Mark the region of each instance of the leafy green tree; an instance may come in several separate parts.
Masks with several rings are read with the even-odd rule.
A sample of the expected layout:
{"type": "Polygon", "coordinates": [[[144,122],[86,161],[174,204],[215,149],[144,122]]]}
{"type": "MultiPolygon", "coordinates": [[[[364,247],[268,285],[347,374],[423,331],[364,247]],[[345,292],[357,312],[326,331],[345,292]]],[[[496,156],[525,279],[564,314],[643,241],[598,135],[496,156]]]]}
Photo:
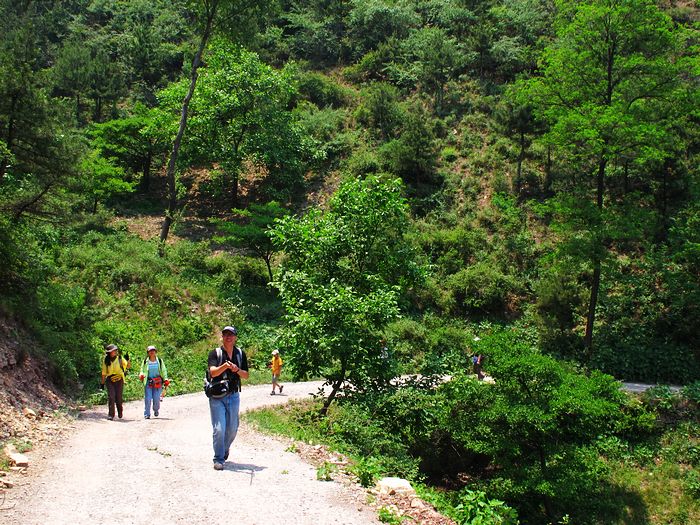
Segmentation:
{"type": "Polygon", "coordinates": [[[177,161],[183,137],[186,129],[190,103],[194,94],[196,86],[203,55],[210,39],[216,30],[226,31],[242,40],[249,38],[256,32],[259,24],[268,13],[269,6],[267,1],[261,0],[189,0],[195,15],[195,21],[199,42],[190,67],[189,87],[182,101],[178,129],[172,144],[172,148],[167,165],[166,176],[168,187],[168,206],[161,229],[160,238],[161,244],[166,241],[177,210],[178,203],[177,198],[176,175],[177,161]]]}
{"type": "Polygon", "coordinates": [[[382,82],[376,82],[369,85],[363,92],[355,115],[360,123],[377,131],[381,140],[385,141],[394,138],[400,128],[405,112],[399,103],[400,97],[398,89],[390,84],[382,82]]]}
{"type": "Polygon", "coordinates": [[[663,158],[668,152],[674,93],[682,78],[682,61],[678,60],[682,42],[682,34],[652,1],[645,0],[591,0],[583,3],[563,1],[558,3],[560,14],[556,24],[557,40],[547,48],[544,55],[541,76],[529,81],[528,85],[536,108],[551,126],[548,138],[557,146],[569,154],[577,169],[585,173],[594,164],[592,199],[595,203],[595,210],[587,207],[590,184],[587,177],[580,177],[575,192],[579,198],[566,200],[571,204],[585,207],[578,216],[585,221],[590,241],[585,252],[590,261],[592,272],[584,344],[590,353],[603,264],[611,232],[606,226],[606,181],[610,175],[611,162],[633,153],[639,166],[651,160],[663,158]]]}
{"type": "Polygon", "coordinates": [[[298,1],[281,15],[281,24],[290,53],[293,57],[309,61],[316,64],[325,64],[332,65],[336,63],[342,58],[347,14],[350,8],[350,3],[342,0],[325,0],[321,1],[298,1]]]}
{"type": "Polygon", "coordinates": [[[55,65],[51,70],[57,91],[71,96],[75,101],[75,118],[79,124],[82,120],[81,106],[83,97],[88,93],[90,87],[91,51],[82,41],[67,41],[59,52],[55,65]]]}
{"type": "Polygon", "coordinates": [[[89,131],[93,146],[101,150],[106,157],[114,158],[117,164],[132,174],[141,173],[140,185],[144,191],[148,191],[150,185],[151,171],[154,161],[165,154],[167,147],[167,137],[162,133],[161,124],[162,113],[157,110],[149,110],[138,104],[133,115],[101,123],[94,124],[89,131]]]}
{"type": "Polygon", "coordinates": [[[285,260],[275,285],[279,290],[286,313],[286,328],[283,341],[291,365],[297,376],[323,375],[332,388],[322,410],[324,415],[345,381],[360,389],[368,387],[379,375],[383,366],[379,333],[385,325],[399,315],[399,293],[417,279],[417,268],[404,240],[408,222],[408,208],[403,196],[400,180],[382,179],[373,176],[362,180],[349,180],[343,183],[331,200],[328,212],[314,210],[299,218],[291,217],[280,220],[271,233],[274,245],[285,253],[285,260]]]}
{"type": "Polygon", "coordinates": [[[419,24],[420,20],[416,13],[412,10],[410,4],[402,2],[390,2],[383,0],[355,0],[352,4],[352,8],[347,18],[349,41],[352,48],[354,58],[358,58],[392,37],[403,38],[407,36],[410,29],[415,27],[419,24]]]}
{"type": "Polygon", "coordinates": [[[503,132],[507,136],[515,138],[517,142],[518,151],[516,164],[515,191],[520,194],[524,180],[523,173],[523,165],[534,137],[543,132],[541,123],[537,121],[533,112],[533,107],[526,101],[518,100],[516,96],[508,94],[495,111],[495,117],[503,132]]]}
{"type": "Polygon", "coordinates": [[[7,1],[0,4],[0,27],[3,37],[0,41],[0,139],[4,144],[4,152],[0,152],[0,211],[8,216],[15,223],[26,217],[54,219],[62,216],[70,203],[71,195],[67,190],[78,175],[76,165],[84,147],[83,141],[70,127],[71,118],[62,103],[50,99],[43,71],[48,53],[45,22],[54,4],[39,6],[32,3],[7,1]]]}
{"type": "Polygon", "coordinates": [[[538,56],[542,49],[543,44],[549,41],[552,36],[552,24],[554,20],[555,6],[551,0],[505,0],[494,5],[489,11],[489,16],[493,19],[497,32],[495,39],[491,46],[491,54],[494,58],[499,76],[505,79],[512,79],[519,73],[536,71],[538,56]]]}
{"type": "Polygon", "coordinates": [[[83,175],[80,180],[84,189],[83,194],[92,196],[92,213],[96,212],[99,201],[104,200],[109,197],[120,193],[127,193],[133,191],[135,185],[125,180],[125,173],[123,168],[119,167],[114,164],[113,159],[105,158],[100,150],[93,150],[82,159],[80,168],[83,175]]]}
{"type": "Polygon", "coordinates": [[[460,71],[464,61],[456,40],[448,35],[446,31],[440,28],[427,27],[414,31],[401,44],[403,58],[402,62],[390,68],[390,76],[394,77],[397,84],[410,88],[417,84],[420,89],[432,96],[436,112],[440,113],[442,109],[445,87],[448,81],[456,77],[460,71]]]}
{"type": "Polygon", "coordinates": [[[385,165],[389,171],[400,176],[406,181],[416,185],[429,181],[434,173],[437,155],[436,141],[429,112],[421,104],[414,103],[405,109],[405,118],[400,129],[398,137],[384,144],[379,151],[385,165]]]}
{"type": "Polygon", "coordinates": [[[277,189],[301,184],[301,158],[304,148],[300,132],[289,109],[290,102],[295,91],[290,70],[277,71],[261,62],[257,55],[222,41],[217,41],[212,45],[207,68],[202,72],[198,94],[192,102],[191,133],[187,146],[188,153],[194,161],[220,163],[230,188],[232,204],[238,205],[239,174],[245,160],[249,159],[263,165],[269,172],[268,178],[277,177],[277,189]]]}
{"type": "Polygon", "coordinates": [[[486,455],[495,469],[489,492],[519,508],[519,515],[530,522],[556,522],[566,514],[584,517],[595,508],[594,501],[600,496],[602,476],[605,472],[601,460],[589,449],[600,436],[614,432],[622,420],[625,395],[613,377],[596,372],[588,376],[578,373],[572,366],[541,354],[530,346],[516,332],[502,332],[481,339],[474,350],[487,356],[485,367],[496,383],[488,386],[467,377],[460,377],[440,388],[448,403],[439,427],[448,431],[455,443],[465,451],[486,455]]]}
{"type": "Polygon", "coordinates": [[[288,211],[275,201],[262,204],[251,203],[246,210],[234,209],[233,212],[235,219],[241,219],[246,222],[242,225],[237,222],[220,220],[216,222],[217,227],[224,232],[225,236],[217,237],[218,241],[247,249],[264,260],[268,271],[270,283],[274,280],[271,267],[271,260],[276,250],[269,233],[269,231],[276,221],[288,215],[288,211]]]}

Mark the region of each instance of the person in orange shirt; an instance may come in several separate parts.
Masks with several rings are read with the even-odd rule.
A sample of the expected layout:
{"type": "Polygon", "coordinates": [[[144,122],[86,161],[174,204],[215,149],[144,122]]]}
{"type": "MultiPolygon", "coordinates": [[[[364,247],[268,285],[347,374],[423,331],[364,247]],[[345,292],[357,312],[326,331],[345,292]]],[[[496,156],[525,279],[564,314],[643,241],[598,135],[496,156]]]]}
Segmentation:
{"type": "Polygon", "coordinates": [[[279,377],[281,373],[283,362],[279,354],[279,352],[276,348],[272,353],[272,359],[270,363],[271,373],[272,371],[272,390],[271,395],[275,395],[275,387],[278,387],[280,395],[283,390],[283,385],[279,384],[279,377]]]}

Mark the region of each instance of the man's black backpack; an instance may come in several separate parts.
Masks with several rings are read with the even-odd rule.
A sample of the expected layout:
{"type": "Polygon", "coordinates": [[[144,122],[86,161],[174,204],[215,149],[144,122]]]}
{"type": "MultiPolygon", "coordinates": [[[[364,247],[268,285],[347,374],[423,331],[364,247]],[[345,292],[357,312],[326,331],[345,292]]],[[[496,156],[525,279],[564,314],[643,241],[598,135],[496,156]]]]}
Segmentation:
{"type": "MultiPolygon", "coordinates": [[[[204,389],[205,395],[209,398],[213,398],[217,399],[222,398],[229,393],[229,381],[219,377],[214,380],[211,376],[208,364],[207,366],[204,382],[204,389]]],[[[217,366],[220,366],[223,362],[223,353],[221,347],[216,347],[217,357],[217,366]]]]}
{"type": "MultiPolygon", "coordinates": [[[[205,395],[209,398],[219,399],[231,392],[235,392],[240,390],[240,381],[235,381],[238,377],[237,375],[233,380],[222,377],[229,374],[225,373],[216,378],[212,378],[210,373],[209,366],[207,365],[204,383],[204,389],[205,395]]],[[[217,367],[224,363],[223,355],[223,351],[221,347],[216,347],[217,359],[217,367]]],[[[234,346],[233,359],[240,368],[240,350],[234,346]]]]}

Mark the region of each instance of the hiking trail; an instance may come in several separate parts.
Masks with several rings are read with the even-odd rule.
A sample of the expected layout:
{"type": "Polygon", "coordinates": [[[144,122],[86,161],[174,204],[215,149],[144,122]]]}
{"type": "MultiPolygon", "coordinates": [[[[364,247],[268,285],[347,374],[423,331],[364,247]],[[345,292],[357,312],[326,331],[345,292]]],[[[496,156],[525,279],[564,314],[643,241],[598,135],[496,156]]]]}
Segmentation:
{"type": "MultiPolygon", "coordinates": [[[[30,452],[31,466],[7,495],[0,519],[5,525],[124,524],[186,524],[193,525],[232,522],[248,525],[283,524],[287,525],[324,524],[362,525],[378,524],[377,510],[366,503],[367,493],[355,485],[317,480],[315,468],[287,449],[291,441],[262,435],[242,423],[223,471],[214,471],[212,461],[211,428],[208,404],[203,392],[164,398],[159,418],[143,419],[143,399],[124,403],[124,420],[107,421],[105,406],[97,406],[81,414],[59,445],[30,452]]],[[[270,396],[270,385],[245,386],[241,395],[241,412],[304,397],[317,392],[322,382],[285,383],[284,395],[270,396]]]]}

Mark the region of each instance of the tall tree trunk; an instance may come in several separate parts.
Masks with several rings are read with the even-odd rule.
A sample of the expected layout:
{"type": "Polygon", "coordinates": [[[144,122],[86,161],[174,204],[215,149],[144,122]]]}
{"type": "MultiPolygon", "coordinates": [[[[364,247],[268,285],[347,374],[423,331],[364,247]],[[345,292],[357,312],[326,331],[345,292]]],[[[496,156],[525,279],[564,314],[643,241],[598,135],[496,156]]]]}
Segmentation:
{"type": "Polygon", "coordinates": [[[82,124],[81,119],[81,108],[80,93],[76,93],[75,98],[75,107],[76,121],[78,125],[82,124]]]}
{"type": "Polygon", "coordinates": [[[161,252],[162,255],[162,246],[167,240],[170,228],[173,222],[177,209],[177,203],[176,182],[175,175],[176,163],[182,139],[186,128],[189,105],[195,90],[198,74],[198,69],[201,63],[201,58],[213,28],[213,23],[219,3],[218,0],[210,2],[206,16],[205,28],[202,35],[199,47],[193,59],[189,91],[183,100],[178,131],[174,141],[166,172],[166,176],[168,187],[168,208],[165,215],[160,234],[161,252]]]}
{"type": "Polygon", "coordinates": [[[271,270],[271,255],[265,255],[264,258],[267,268],[269,276],[269,282],[271,282],[274,280],[272,271],[271,270]]]}
{"type": "Polygon", "coordinates": [[[525,155],[525,133],[521,131],[520,134],[520,150],[517,163],[516,184],[516,191],[519,197],[522,185],[522,166],[525,155]]]}
{"type": "MultiPolygon", "coordinates": [[[[594,269],[589,303],[584,341],[584,345],[587,357],[590,359],[592,354],[592,341],[595,318],[595,314],[600,286],[601,272],[601,259],[598,251],[599,247],[596,243],[594,247],[593,260],[593,269],[594,269]]],[[[604,183],[605,170],[607,163],[607,159],[604,153],[599,162],[597,178],[597,194],[596,203],[600,213],[603,209],[604,183]]],[[[599,238],[596,242],[603,242],[599,238]]]]}
{"type": "Polygon", "coordinates": [[[545,175],[543,187],[545,197],[546,196],[552,196],[552,170],[551,149],[551,145],[547,145],[547,157],[545,165],[545,175]]]}
{"type": "MultiPolygon", "coordinates": [[[[14,139],[14,131],[15,121],[14,114],[18,99],[18,95],[14,94],[11,99],[10,109],[8,117],[7,131],[5,139],[7,149],[11,152],[14,139]]],[[[4,178],[9,160],[9,156],[0,156],[0,182],[4,178]]]]}
{"type": "Polygon", "coordinates": [[[95,99],[95,106],[93,118],[94,122],[98,122],[97,123],[101,122],[102,112],[102,108],[103,100],[101,96],[97,96],[95,99]]]}
{"type": "Polygon", "coordinates": [[[150,176],[153,153],[151,150],[149,150],[143,164],[141,184],[142,191],[148,192],[150,188],[150,176]]]}
{"type": "Polygon", "coordinates": [[[328,397],[325,399],[323,407],[321,408],[320,415],[324,418],[327,414],[329,407],[335,398],[342,385],[345,380],[346,372],[346,365],[344,362],[341,366],[341,369],[339,377],[332,385],[332,390],[328,397]]]}
{"type": "MultiPolygon", "coordinates": [[[[547,479],[547,473],[546,456],[544,450],[542,446],[538,445],[537,450],[540,462],[541,475],[542,479],[547,479]]],[[[543,504],[545,508],[545,512],[547,516],[553,523],[556,520],[550,497],[543,493],[542,498],[543,504]]]]}

